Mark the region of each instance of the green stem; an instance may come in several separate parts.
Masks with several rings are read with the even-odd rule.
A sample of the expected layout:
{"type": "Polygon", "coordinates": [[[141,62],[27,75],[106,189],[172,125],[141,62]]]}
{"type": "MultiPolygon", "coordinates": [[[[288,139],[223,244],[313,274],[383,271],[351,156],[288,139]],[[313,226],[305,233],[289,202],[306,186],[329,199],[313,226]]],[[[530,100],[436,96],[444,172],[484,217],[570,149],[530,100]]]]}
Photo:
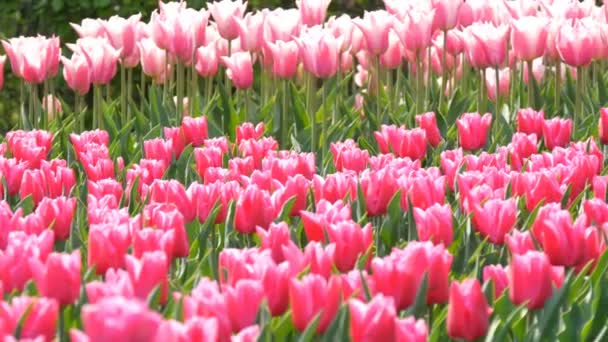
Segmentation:
{"type": "MultiPolygon", "coordinates": [[[[190,79],[191,84],[190,89],[191,87],[191,95],[189,98],[189,112],[191,116],[194,115],[194,98],[199,98],[199,92],[198,75],[195,69],[195,65],[194,58],[193,60],[190,72],[191,74],[191,81],[190,79]]],[[[197,115],[199,114],[198,112],[197,115]]]]}
{"type": "Polygon", "coordinates": [[[165,53],[165,61],[166,59],[165,68],[165,75],[163,83],[163,101],[162,99],[163,104],[165,104],[167,100],[168,97],[169,87],[168,81],[170,77],[168,73],[173,71],[171,69],[170,71],[169,62],[169,54],[167,50],[165,53]]]}
{"type": "Polygon", "coordinates": [[[501,109],[500,107],[501,105],[500,82],[499,68],[497,66],[495,69],[495,80],[496,84],[495,88],[496,96],[495,98],[496,106],[495,120],[492,121],[498,121],[497,119],[501,109]]]}
{"type": "Polygon", "coordinates": [[[554,95],[555,105],[554,112],[559,113],[560,113],[560,109],[561,103],[560,105],[561,87],[561,62],[557,60],[556,65],[555,86],[555,97],[554,95]]]}
{"type": "Polygon", "coordinates": [[[253,118],[252,120],[250,109],[251,93],[252,90],[250,88],[246,88],[248,89],[245,89],[245,99],[244,97],[245,105],[245,120],[249,122],[253,122],[253,118]]]}
{"type": "Polygon", "coordinates": [[[65,322],[64,315],[64,311],[62,307],[59,308],[58,321],[58,331],[57,329],[58,336],[57,340],[58,342],[62,342],[66,341],[65,336],[65,325],[64,320],[65,322]]]}
{"type": "Polygon", "coordinates": [[[27,118],[25,111],[25,98],[24,91],[25,93],[24,87],[25,87],[23,79],[20,79],[19,87],[20,105],[21,124],[21,128],[24,129],[26,128],[26,124],[27,118]]]}
{"type": "Polygon", "coordinates": [[[120,116],[122,125],[126,125],[126,118],[127,113],[126,105],[127,107],[126,101],[127,93],[126,86],[127,88],[126,81],[126,70],[123,64],[121,62],[120,69],[120,78],[121,82],[120,95],[120,116]]]}
{"type": "Polygon", "coordinates": [[[534,83],[532,67],[532,61],[527,61],[528,81],[528,107],[533,108],[535,108],[535,102],[534,83]]]}
{"type": "Polygon", "coordinates": [[[41,116],[41,111],[40,113],[41,107],[41,103],[39,93],[38,85],[34,85],[33,92],[34,93],[33,98],[34,114],[33,127],[36,128],[38,127],[37,122],[41,116]]]}
{"type": "Polygon", "coordinates": [[[486,104],[487,98],[487,94],[486,81],[485,83],[486,77],[486,69],[482,69],[481,71],[480,92],[481,96],[480,101],[480,108],[479,113],[481,114],[485,113],[487,108],[486,104]]]}
{"type": "Polygon", "coordinates": [[[427,65],[427,81],[425,89],[425,100],[424,104],[426,105],[430,104],[431,100],[431,94],[432,74],[432,68],[430,67],[431,55],[431,49],[430,45],[427,49],[427,65]]]}
{"type": "Polygon", "coordinates": [[[446,47],[447,49],[447,30],[444,30],[443,35],[443,43],[442,60],[441,64],[442,70],[442,79],[441,88],[439,96],[439,107],[441,108],[444,102],[444,96],[446,88],[447,80],[446,53],[447,55],[446,47]]]}
{"type": "Polygon", "coordinates": [[[144,114],[144,99],[146,92],[146,77],[142,69],[140,76],[140,101],[139,106],[140,104],[140,109],[139,109],[141,114],[144,114]]]}
{"type": "Polygon", "coordinates": [[[82,132],[84,131],[84,115],[82,115],[82,96],[76,93],[75,98],[75,111],[74,111],[76,115],[75,117],[79,119],[78,120],[79,131],[82,132]]]}
{"type": "MultiPolygon", "coordinates": [[[[394,104],[393,98],[396,97],[394,93],[393,82],[393,77],[392,70],[388,69],[386,71],[386,90],[388,102],[388,115],[390,119],[390,116],[396,114],[394,113],[393,102],[394,104]]],[[[379,122],[382,123],[384,122],[379,122]]]]}
{"type": "Polygon", "coordinates": [[[282,97],[281,120],[281,142],[286,150],[287,149],[288,143],[288,125],[287,121],[288,115],[287,116],[288,107],[287,109],[288,87],[288,80],[282,80],[282,97]]]}
{"type": "Polygon", "coordinates": [[[205,80],[205,106],[208,106],[209,101],[210,102],[212,95],[213,78],[211,77],[207,77],[205,80]]]}
{"type": "Polygon", "coordinates": [[[37,86],[33,84],[29,84],[29,93],[28,110],[28,114],[31,127],[34,127],[34,116],[35,118],[34,109],[34,88],[37,86]]]}
{"type": "Polygon", "coordinates": [[[179,61],[176,65],[176,78],[177,98],[177,102],[176,106],[177,110],[176,117],[177,118],[176,123],[177,125],[181,124],[183,111],[184,86],[183,80],[184,74],[184,65],[179,61]]]}
{"type": "Polygon", "coordinates": [[[417,56],[416,65],[416,72],[417,80],[416,85],[417,89],[416,100],[416,113],[422,113],[423,103],[424,99],[423,90],[423,78],[424,76],[422,70],[422,54],[420,51],[417,56]]]}
{"type": "Polygon", "coordinates": [[[327,148],[329,143],[327,135],[327,120],[328,116],[327,115],[329,110],[329,106],[327,102],[327,82],[324,82],[322,89],[322,103],[323,107],[322,116],[322,128],[321,159],[321,163],[320,165],[322,170],[324,161],[325,161],[327,148]]]}
{"type": "Polygon", "coordinates": [[[133,68],[129,68],[127,71],[127,104],[126,102],[127,108],[127,121],[128,123],[131,119],[132,115],[132,110],[131,106],[133,99],[133,68]]]}
{"type": "Polygon", "coordinates": [[[576,112],[575,110],[576,117],[581,118],[582,118],[583,112],[582,94],[584,85],[583,84],[583,78],[584,68],[580,66],[578,67],[577,68],[577,74],[576,95],[575,101],[576,107],[576,112]]]}
{"type": "Polygon", "coordinates": [[[317,132],[316,113],[313,102],[313,97],[315,85],[315,79],[312,74],[308,74],[308,84],[306,92],[307,102],[307,107],[310,114],[311,136],[311,152],[315,154],[316,150],[317,132]]]}
{"type": "Polygon", "coordinates": [[[380,60],[380,56],[378,55],[375,60],[376,85],[376,116],[377,114],[376,121],[379,126],[382,122],[382,111],[383,113],[381,102],[381,79],[380,60]]]}
{"type": "Polygon", "coordinates": [[[49,89],[48,80],[45,80],[43,84],[43,90],[41,100],[41,105],[45,105],[46,109],[42,109],[41,115],[39,119],[40,121],[40,127],[44,129],[46,129],[46,123],[48,122],[47,118],[49,117],[49,113],[51,113],[53,109],[52,106],[53,101],[51,99],[50,104],[46,97],[49,93],[49,89]]]}

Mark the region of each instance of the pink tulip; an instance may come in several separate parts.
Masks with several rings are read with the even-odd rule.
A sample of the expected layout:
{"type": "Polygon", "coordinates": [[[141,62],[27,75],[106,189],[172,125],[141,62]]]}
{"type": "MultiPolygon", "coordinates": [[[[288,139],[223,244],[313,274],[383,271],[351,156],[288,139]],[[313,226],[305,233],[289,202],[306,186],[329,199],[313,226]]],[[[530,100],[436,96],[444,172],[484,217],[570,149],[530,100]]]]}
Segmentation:
{"type": "Polygon", "coordinates": [[[56,337],[56,325],[60,309],[58,303],[53,299],[22,296],[12,298],[11,303],[5,302],[0,303],[0,319],[3,323],[3,333],[10,335],[15,334],[19,329],[19,336],[22,340],[51,341],[56,337]]]}
{"type": "Polygon", "coordinates": [[[502,97],[509,96],[510,84],[511,70],[508,68],[503,68],[498,71],[499,75],[499,83],[497,88],[496,82],[496,69],[490,68],[486,70],[486,86],[488,94],[488,98],[492,101],[496,100],[497,89],[498,87],[498,94],[502,97]]]}
{"type": "Polygon", "coordinates": [[[369,303],[365,303],[357,299],[352,299],[349,301],[350,321],[350,334],[354,342],[389,341],[395,341],[395,325],[396,313],[393,299],[380,294],[373,297],[369,303]]]}
{"type": "Polygon", "coordinates": [[[424,50],[431,45],[432,40],[433,26],[434,10],[426,11],[419,9],[415,9],[408,11],[403,21],[394,20],[393,29],[397,34],[406,49],[415,53],[418,55],[424,50]]]}
{"type": "Polygon", "coordinates": [[[407,341],[412,342],[423,342],[427,341],[428,337],[428,328],[424,320],[420,319],[416,320],[413,316],[410,316],[405,318],[395,320],[395,335],[396,341],[405,342],[407,341]]]}
{"type": "Polygon", "coordinates": [[[529,231],[522,232],[516,229],[509,234],[510,235],[505,236],[505,240],[508,247],[512,254],[525,254],[527,251],[536,249],[532,240],[532,236],[529,231]]]}
{"type": "Polygon", "coordinates": [[[468,150],[474,150],[481,149],[486,143],[487,138],[492,119],[491,114],[487,113],[482,116],[478,113],[465,113],[455,122],[458,128],[459,142],[463,149],[468,150]]]}
{"type": "Polygon", "coordinates": [[[563,147],[570,142],[570,138],[572,131],[572,119],[567,119],[556,118],[552,119],[548,119],[544,120],[542,128],[545,145],[549,150],[553,150],[556,147],[563,147]]]}
{"type": "Polygon", "coordinates": [[[142,69],[145,74],[153,79],[155,83],[159,84],[165,82],[165,74],[168,70],[167,69],[166,52],[157,46],[151,38],[144,38],[137,43],[137,46],[141,60],[142,69]]]}
{"type": "MultiPolygon", "coordinates": [[[[404,53],[403,51],[403,47],[399,38],[395,32],[391,31],[389,34],[389,44],[388,48],[380,57],[380,63],[384,68],[391,69],[397,69],[402,65],[402,61],[404,53]]],[[[347,56],[352,56],[351,54],[347,54],[347,56]]]]}
{"type": "Polygon", "coordinates": [[[339,303],[342,297],[341,290],[342,286],[340,277],[332,276],[327,280],[321,276],[316,274],[309,274],[300,279],[292,278],[289,284],[289,299],[291,306],[292,318],[294,325],[298,331],[304,331],[316,315],[321,313],[321,318],[317,327],[316,331],[320,333],[325,331],[334,317],[338,310],[339,303]]]}
{"type": "Polygon", "coordinates": [[[434,112],[428,112],[423,114],[417,115],[415,117],[416,122],[420,128],[421,128],[425,131],[427,140],[431,146],[436,147],[441,143],[442,139],[437,123],[436,116],[434,112]]]}
{"type": "Polygon", "coordinates": [[[373,237],[371,223],[362,228],[354,222],[343,221],[335,224],[330,224],[327,228],[327,234],[330,243],[334,243],[336,247],[334,257],[336,268],[342,272],[346,272],[352,270],[356,265],[357,261],[367,253],[371,246],[373,237]]]}
{"type": "Polygon", "coordinates": [[[492,310],[488,304],[480,285],[478,279],[466,279],[461,282],[452,282],[450,289],[450,295],[447,318],[447,326],[448,334],[451,338],[456,339],[474,340],[484,336],[487,332],[489,324],[490,315],[492,310]]]}
{"type": "Polygon", "coordinates": [[[108,42],[105,38],[80,38],[75,45],[68,45],[75,53],[81,53],[86,59],[89,65],[89,69],[91,70],[91,82],[95,85],[103,85],[109,83],[116,73],[117,69],[117,63],[120,56],[120,51],[115,50],[108,42]]]}
{"type": "Polygon", "coordinates": [[[453,223],[451,207],[448,205],[441,205],[436,203],[426,209],[414,208],[414,217],[419,238],[422,241],[433,241],[434,244],[438,244],[442,243],[446,246],[450,245],[453,239],[453,223]]]}
{"type": "Polygon", "coordinates": [[[563,280],[563,268],[561,268],[561,275],[555,273],[560,270],[552,268],[548,258],[544,253],[536,251],[530,251],[521,255],[513,255],[508,271],[509,289],[510,299],[514,304],[519,305],[525,303],[529,309],[537,309],[542,308],[546,300],[553,294],[553,284],[557,282],[556,287],[560,287],[563,280]]]}
{"type": "Polygon", "coordinates": [[[80,38],[91,37],[93,38],[104,37],[105,34],[103,24],[99,19],[84,18],[81,22],[81,24],[70,23],[70,25],[76,32],[80,38]]]}
{"type": "Polygon", "coordinates": [[[270,195],[265,191],[260,189],[256,186],[252,185],[242,191],[236,203],[235,220],[235,229],[240,232],[246,234],[255,232],[255,228],[259,226],[266,229],[276,216],[271,200],[270,195]]]}
{"type": "Polygon", "coordinates": [[[602,144],[608,144],[608,108],[604,108],[606,107],[600,109],[600,115],[598,123],[598,132],[599,138],[602,144]]]}
{"type": "Polygon", "coordinates": [[[4,83],[4,66],[6,59],[6,55],[0,55],[0,90],[2,90],[4,83]]]}
{"type": "Polygon", "coordinates": [[[264,42],[264,30],[265,16],[264,12],[259,12],[259,11],[254,14],[248,13],[241,19],[239,18],[235,21],[238,26],[239,38],[242,50],[254,53],[261,50],[264,42]]]}
{"type": "Polygon", "coordinates": [[[135,296],[143,301],[147,299],[157,286],[159,287],[159,301],[162,305],[166,302],[168,294],[168,268],[169,262],[165,253],[161,251],[143,253],[140,259],[138,259],[129,255],[125,256],[125,264],[135,291],[135,296]]]}
{"type": "Polygon", "coordinates": [[[76,198],[67,198],[62,196],[54,199],[51,199],[47,197],[43,198],[36,209],[36,212],[43,220],[45,227],[52,228],[55,233],[55,237],[59,240],[64,240],[68,238],[70,233],[72,222],[74,216],[76,205],[76,198]]]}
{"type": "Polygon", "coordinates": [[[48,93],[42,100],[42,108],[47,114],[47,120],[53,120],[57,115],[59,116],[63,113],[62,104],[58,98],[48,93]]]}
{"type": "Polygon", "coordinates": [[[1,42],[9,58],[13,72],[17,76],[32,84],[39,84],[49,77],[54,77],[58,70],[60,56],[59,45],[59,38],[54,37],[50,38],[46,38],[42,36],[36,37],[23,37],[8,39],[10,40],[1,42]]]}
{"type": "Polygon", "coordinates": [[[374,55],[379,55],[383,53],[388,49],[389,43],[389,34],[390,30],[393,25],[394,17],[387,12],[382,10],[378,10],[376,11],[368,12],[366,11],[363,18],[357,18],[353,20],[353,22],[363,34],[366,44],[367,50],[374,55]]]}
{"type": "Polygon", "coordinates": [[[574,67],[585,66],[591,63],[595,47],[594,30],[591,28],[589,23],[581,20],[569,21],[564,23],[559,30],[555,39],[556,43],[556,47],[563,62],[574,67]]]}
{"type": "Polygon", "coordinates": [[[217,41],[208,45],[199,47],[196,52],[196,60],[195,67],[198,73],[202,77],[210,77],[214,76],[217,72],[219,67],[219,61],[218,46],[219,41],[217,41]]]}
{"type": "Polygon", "coordinates": [[[495,199],[491,199],[485,202],[483,205],[475,204],[473,208],[473,223],[475,227],[483,237],[488,237],[489,241],[496,244],[502,244],[504,241],[505,235],[509,233],[516,223],[517,208],[515,200],[512,198],[507,200],[495,199]]]}
{"type": "Polygon", "coordinates": [[[91,73],[89,65],[86,58],[82,54],[74,53],[70,59],[61,56],[61,60],[64,67],[63,74],[65,80],[69,87],[81,96],[89,92],[91,81],[91,73]]]}
{"type": "Polygon", "coordinates": [[[539,140],[542,136],[543,131],[544,115],[544,111],[536,111],[531,108],[521,109],[517,112],[517,131],[527,134],[534,134],[539,140]]]}
{"type": "MultiPolygon", "coordinates": [[[[487,59],[488,66],[499,67],[504,64],[506,57],[506,52],[509,36],[509,26],[505,25],[496,26],[490,23],[475,23],[467,28],[468,34],[474,38],[477,42],[476,48],[481,48],[487,59]]],[[[476,52],[468,51],[469,55],[476,52]]],[[[466,47],[470,50],[471,46],[466,47]]]]}
{"type": "Polygon", "coordinates": [[[119,225],[115,226],[108,224],[103,225],[91,225],[89,233],[88,259],[88,267],[96,267],[97,274],[104,274],[108,268],[120,268],[124,267],[124,255],[126,254],[130,244],[129,228],[125,225],[119,225]]]}
{"type": "Polygon", "coordinates": [[[80,252],[77,250],[70,254],[52,253],[47,257],[46,264],[35,258],[30,258],[29,262],[36,285],[42,296],[52,298],[58,301],[62,305],[67,305],[72,304],[80,297],[81,271],[81,261],[80,252]]]}
{"type": "Polygon", "coordinates": [[[336,38],[342,39],[342,45],[340,50],[343,52],[347,52],[351,47],[351,43],[353,32],[355,28],[351,18],[346,13],[338,17],[330,17],[327,23],[327,27],[332,33],[336,38]]]}
{"type": "MultiPolygon", "coordinates": [[[[250,88],[253,84],[253,69],[251,55],[249,52],[235,52],[229,57],[222,56],[221,60],[227,68],[226,73],[231,80],[234,86],[238,89],[245,89],[250,88]]],[[[229,0],[222,0],[227,1],[229,0]]]]}
{"type": "Polygon", "coordinates": [[[513,21],[512,20],[511,42],[514,52],[518,59],[522,61],[531,61],[539,57],[543,56],[546,46],[548,31],[548,19],[534,16],[527,16],[513,21]]]}
{"type": "Polygon", "coordinates": [[[504,267],[501,265],[486,265],[483,269],[483,279],[484,283],[488,283],[489,281],[493,281],[494,293],[494,298],[498,298],[502,295],[504,291],[508,286],[508,266],[504,267]]]}
{"type": "Polygon", "coordinates": [[[432,5],[435,13],[434,18],[434,22],[433,26],[443,31],[451,30],[456,26],[458,17],[459,10],[464,2],[463,0],[432,0],[432,5]]]}
{"type": "Polygon", "coordinates": [[[300,12],[296,9],[286,9],[278,8],[270,12],[266,12],[266,19],[264,25],[264,39],[268,42],[274,42],[281,40],[286,42],[292,40],[299,35],[301,31],[300,12]]]}
{"type": "Polygon", "coordinates": [[[137,32],[137,27],[142,14],[136,14],[126,19],[116,15],[111,17],[106,21],[101,21],[105,34],[111,44],[116,50],[121,51],[121,56],[120,56],[122,63],[125,67],[134,67],[138,62],[138,53],[136,44],[137,32]]]}
{"type": "Polygon", "coordinates": [[[270,42],[267,43],[267,47],[271,52],[273,65],[272,70],[273,74],[279,78],[288,79],[292,78],[297,71],[299,52],[298,46],[295,41],[285,42],[279,40],[274,43],[270,42]]]}
{"type": "Polygon", "coordinates": [[[296,0],[296,6],[299,8],[302,24],[306,25],[310,27],[317,25],[320,25],[324,23],[326,14],[331,0],[296,0]]]}
{"type": "Polygon", "coordinates": [[[247,2],[243,3],[242,0],[230,1],[232,0],[220,0],[222,1],[209,3],[207,5],[208,9],[216,24],[220,35],[225,39],[230,40],[236,39],[239,35],[238,26],[236,22],[238,18],[242,18],[247,8],[247,2]]]}
{"type": "Polygon", "coordinates": [[[227,309],[227,313],[231,322],[232,332],[236,333],[242,330],[248,326],[255,323],[258,310],[264,297],[264,291],[261,281],[246,279],[240,281],[233,286],[228,286],[222,289],[224,293],[227,309]]]}
{"type": "Polygon", "coordinates": [[[340,49],[341,42],[328,32],[318,30],[316,31],[311,29],[302,33],[300,37],[296,41],[299,46],[304,69],[316,77],[325,79],[335,75],[339,67],[340,49]]]}

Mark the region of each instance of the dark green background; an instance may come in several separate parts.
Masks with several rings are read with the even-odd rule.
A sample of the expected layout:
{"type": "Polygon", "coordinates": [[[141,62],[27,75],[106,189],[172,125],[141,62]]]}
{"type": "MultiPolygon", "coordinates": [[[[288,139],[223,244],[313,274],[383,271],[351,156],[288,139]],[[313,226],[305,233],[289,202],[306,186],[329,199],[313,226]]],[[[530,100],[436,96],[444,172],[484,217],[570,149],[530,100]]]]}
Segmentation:
{"type": "MultiPolygon", "coordinates": [[[[73,29],[69,26],[70,22],[79,23],[84,18],[107,18],[114,15],[128,16],[141,11],[144,21],[148,21],[150,13],[157,7],[157,0],[138,1],[134,0],[47,0],[40,1],[26,0],[2,0],[0,6],[0,40],[22,35],[27,36],[35,35],[39,33],[47,36],[55,34],[60,36],[64,53],[69,54],[65,47],[65,43],[76,41],[77,37],[73,29]]],[[[19,93],[17,80],[11,74],[8,59],[4,68],[5,78],[5,86],[0,92],[0,132],[5,132],[13,128],[16,122],[19,93]]],[[[382,8],[382,0],[333,0],[330,6],[330,13],[348,13],[354,16],[361,15],[365,9],[382,8]]],[[[281,7],[286,8],[295,7],[295,0],[250,0],[248,9],[281,7]]],[[[60,96],[70,103],[71,93],[65,88],[62,77],[58,77],[60,96]]],[[[206,0],[189,0],[188,5],[194,8],[200,8],[205,7],[206,0]]],[[[0,54],[5,54],[1,46],[0,54]]]]}

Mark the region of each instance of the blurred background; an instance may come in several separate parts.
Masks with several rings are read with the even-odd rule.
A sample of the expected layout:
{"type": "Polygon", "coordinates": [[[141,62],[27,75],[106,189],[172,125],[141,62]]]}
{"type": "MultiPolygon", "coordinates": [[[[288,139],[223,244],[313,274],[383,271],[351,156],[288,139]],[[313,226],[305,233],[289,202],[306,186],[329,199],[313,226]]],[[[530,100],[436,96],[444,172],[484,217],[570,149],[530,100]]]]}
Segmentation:
{"type": "MultiPolygon", "coordinates": [[[[49,36],[54,34],[61,37],[62,49],[65,54],[72,55],[65,49],[65,43],[74,42],[78,37],[68,23],[80,23],[83,18],[107,18],[113,15],[128,16],[141,12],[143,21],[148,21],[152,11],[157,8],[158,1],[153,0],[7,0],[2,0],[0,6],[0,40],[18,36],[34,36],[38,34],[49,36]]],[[[8,131],[15,126],[18,114],[19,84],[16,79],[10,75],[10,64],[7,59],[4,70],[5,76],[5,86],[0,92],[0,133],[8,131]]],[[[362,15],[364,10],[382,8],[382,0],[333,0],[330,6],[329,15],[347,13],[353,16],[362,15]]],[[[272,9],[277,7],[290,8],[295,7],[295,0],[250,0],[248,4],[248,11],[264,8],[272,9]]],[[[55,80],[58,86],[59,97],[69,102],[72,95],[66,89],[62,78],[60,74],[55,80]]],[[[206,7],[206,0],[188,0],[188,7],[199,8],[206,7]]],[[[0,55],[6,54],[0,45],[0,55]]]]}

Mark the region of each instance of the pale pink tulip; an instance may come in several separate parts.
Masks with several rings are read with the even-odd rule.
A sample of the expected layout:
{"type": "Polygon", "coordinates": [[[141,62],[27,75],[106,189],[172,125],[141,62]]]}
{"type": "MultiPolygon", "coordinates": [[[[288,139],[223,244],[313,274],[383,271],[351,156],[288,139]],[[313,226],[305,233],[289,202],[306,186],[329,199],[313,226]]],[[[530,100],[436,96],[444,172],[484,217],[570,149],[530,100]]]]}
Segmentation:
{"type": "Polygon", "coordinates": [[[317,25],[320,25],[324,23],[328,8],[331,0],[296,0],[296,6],[299,8],[302,24],[309,26],[309,27],[317,25]]]}
{"type": "Polygon", "coordinates": [[[383,53],[388,49],[389,41],[389,31],[393,25],[394,17],[387,12],[382,10],[376,10],[378,11],[365,12],[364,17],[354,19],[353,22],[360,30],[362,32],[365,39],[367,50],[371,52],[374,55],[379,55],[383,53]]]}
{"type": "Polygon", "coordinates": [[[548,19],[532,16],[528,16],[517,20],[512,21],[511,42],[514,52],[517,58],[522,61],[530,61],[542,56],[545,50],[548,32],[548,19]]]}
{"type": "Polygon", "coordinates": [[[311,29],[303,33],[296,41],[300,49],[300,54],[302,58],[304,69],[318,78],[328,78],[335,75],[339,66],[340,52],[340,40],[335,38],[332,34],[326,31],[316,30],[311,29]]]}
{"type": "Polygon", "coordinates": [[[287,41],[292,41],[294,36],[298,36],[301,30],[301,24],[299,11],[296,9],[291,9],[285,10],[280,8],[266,13],[266,18],[264,32],[264,36],[266,41],[274,42],[278,40],[287,41]]]}
{"type": "Polygon", "coordinates": [[[262,48],[264,40],[264,31],[265,13],[257,11],[255,14],[247,13],[243,19],[239,18],[235,21],[238,26],[239,38],[241,47],[244,51],[255,52],[259,51],[262,48]]]}
{"type": "Polygon", "coordinates": [[[105,38],[91,38],[87,37],[78,39],[75,45],[71,44],[67,45],[76,53],[81,53],[86,59],[89,65],[91,72],[91,82],[96,85],[101,85],[109,83],[116,73],[117,69],[117,63],[120,56],[120,51],[113,48],[105,38]]]}
{"type": "Polygon", "coordinates": [[[561,27],[556,37],[556,47],[563,62],[574,67],[585,66],[591,63],[595,47],[596,40],[594,36],[594,30],[592,30],[589,24],[581,20],[577,21],[570,21],[565,23],[561,27]]]}
{"type": "Polygon", "coordinates": [[[427,11],[419,10],[410,10],[404,18],[403,23],[395,19],[393,29],[395,31],[406,49],[411,51],[417,53],[425,49],[431,45],[434,13],[434,10],[427,11]]]}
{"type": "Polygon", "coordinates": [[[95,38],[100,38],[105,36],[104,27],[99,19],[86,18],[82,20],[81,24],[70,23],[70,25],[76,32],[80,38],[90,37],[95,38]]]}
{"type": "Polygon", "coordinates": [[[79,95],[83,95],[89,92],[91,81],[91,73],[89,65],[86,59],[82,54],[74,53],[70,59],[61,56],[61,60],[64,67],[63,70],[63,75],[65,80],[69,87],[79,95]]]}
{"type": "Polygon", "coordinates": [[[121,50],[121,61],[125,67],[135,67],[138,61],[138,60],[132,56],[137,54],[136,38],[137,26],[141,18],[141,14],[136,14],[126,19],[116,15],[111,17],[106,21],[101,21],[105,34],[110,44],[117,50],[121,50]]]}
{"type": "Polygon", "coordinates": [[[247,7],[247,2],[243,3],[242,0],[233,1],[229,0],[220,0],[222,1],[209,3],[207,5],[213,19],[217,25],[218,32],[224,39],[231,40],[235,39],[239,36],[238,27],[236,20],[243,17],[247,7]]]}
{"type": "Polygon", "coordinates": [[[496,92],[498,87],[500,97],[508,96],[509,92],[511,71],[507,68],[499,69],[499,87],[496,86],[496,70],[493,68],[487,68],[486,71],[486,85],[488,92],[488,96],[491,101],[496,101],[496,92]]]}
{"type": "Polygon", "coordinates": [[[141,64],[144,74],[152,78],[157,84],[163,83],[165,79],[165,74],[167,69],[166,52],[157,46],[152,38],[145,38],[138,42],[137,46],[140,53],[141,64]]]}
{"type": "Polygon", "coordinates": [[[238,89],[245,89],[251,87],[253,83],[253,69],[251,55],[249,52],[237,52],[228,57],[222,56],[221,59],[222,63],[226,66],[227,70],[226,71],[227,75],[231,80],[234,86],[238,89]]]}
{"type": "Polygon", "coordinates": [[[460,8],[464,1],[462,0],[431,0],[435,13],[434,20],[434,24],[433,26],[443,31],[446,31],[452,29],[456,26],[458,17],[458,13],[460,8]]]}
{"type": "Polygon", "coordinates": [[[286,42],[278,40],[274,43],[270,42],[266,44],[271,52],[273,64],[272,71],[274,75],[284,79],[288,79],[293,77],[297,70],[299,51],[298,45],[294,41],[286,42]]]}
{"type": "Polygon", "coordinates": [[[218,46],[220,41],[219,40],[207,46],[202,46],[197,49],[196,56],[196,61],[195,68],[201,77],[210,77],[214,76],[217,72],[219,67],[219,63],[218,46]]]}

